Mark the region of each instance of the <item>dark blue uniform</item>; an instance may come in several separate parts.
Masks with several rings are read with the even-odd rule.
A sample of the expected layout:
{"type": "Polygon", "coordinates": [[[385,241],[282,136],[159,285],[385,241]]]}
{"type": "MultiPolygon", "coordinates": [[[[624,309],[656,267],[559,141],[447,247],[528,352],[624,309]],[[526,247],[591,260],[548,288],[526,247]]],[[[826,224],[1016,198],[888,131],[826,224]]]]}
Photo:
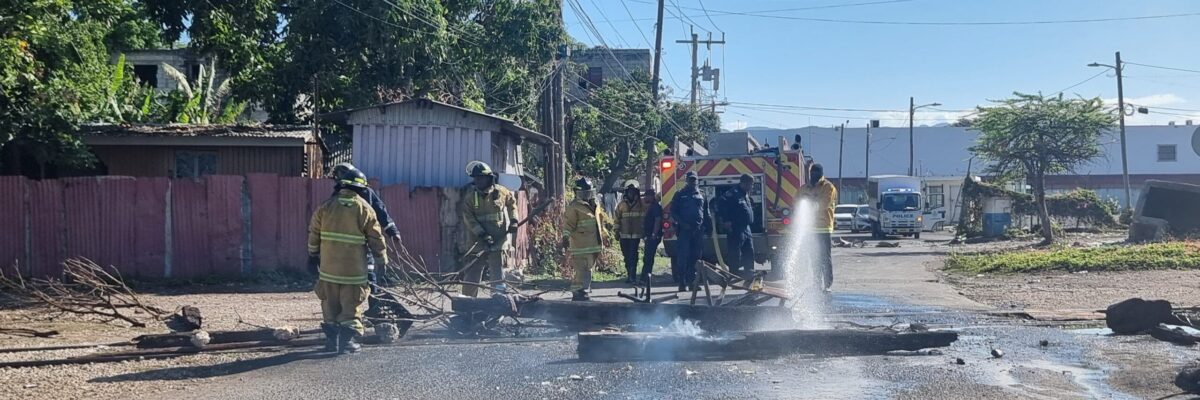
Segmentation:
{"type": "Polygon", "coordinates": [[[641,276],[645,280],[649,279],[653,270],[657,251],[662,239],[662,229],[663,209],[657,200],[653,200],[647,209],[644,217],[643,226],[643,231],[645,235],[645,244],[643,252],[643,264],[641,276]]]}
{"type": "Polygon", "coordinates": [[[676,228],[676,240],[674,256],[672,261],[673,273],[679,285],[693,285],[696,277],[696,265],[702,255],[704,234],[707,226],[706,209],[707,204],[703,196],[695,186],[686,186],[677,193],[669,206],[670,214],[676,228]]]}
{"type": "Polygon", "coordinates": [[[754,268],[754,252],[751,227],[754,221],[753,204],[748,194],[739,187],[735,187],[722,194],[718,203],[718,210],[723,221],[730,223],[731,228],[727,235],[727,246],[728,252],[724,258],[729,267],[731,272],[736,272],[740,269],[748,273],[752,273],[754,268]]]}

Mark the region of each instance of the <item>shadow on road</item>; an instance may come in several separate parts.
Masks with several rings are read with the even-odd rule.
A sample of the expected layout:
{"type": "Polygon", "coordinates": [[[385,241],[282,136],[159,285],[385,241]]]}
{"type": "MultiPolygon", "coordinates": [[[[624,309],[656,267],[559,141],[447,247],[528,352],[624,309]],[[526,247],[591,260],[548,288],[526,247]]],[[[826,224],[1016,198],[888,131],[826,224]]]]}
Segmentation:
{"type": "Polygon", "coordinates": [[[210,366],[206,365],[168,368],[91,379],[89,382],[96,383],[114,383],[134,381],[168,381],[201,378],[208,378],[239,374],[263,368],[281,365],[297,361],[323,359],[336,357],[335,354],[315,350],[313,351],[284,353],[275,356],[259,359],[235,361],[210,366]]]}

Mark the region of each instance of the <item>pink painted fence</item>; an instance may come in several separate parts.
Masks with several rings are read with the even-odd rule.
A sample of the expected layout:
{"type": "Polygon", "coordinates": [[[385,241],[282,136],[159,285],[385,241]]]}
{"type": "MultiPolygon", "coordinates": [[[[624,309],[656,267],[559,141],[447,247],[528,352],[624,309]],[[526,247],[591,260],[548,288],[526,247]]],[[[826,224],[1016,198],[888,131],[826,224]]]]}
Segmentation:
{"type": "MultiPolygon", "coordinates": [[[[251,174],[243,176],[212,176],[197,180],[169,180],[165,178],[95,177],[37,181],[13,176],[0,176],[0,266],[18,265],[22,272],[38,276],[61,275],[61,260],[83,256],[102,265],[117,267],[122,274],[143,279],[197,277],[207,275],[233,276],[272,270],[304,270],[306,262],[307,225],[312,212],[332,193],[333,181],[295,177],[281,177],[269,174],[251,174]]],[[[443,257],[438,216],[442,200],[437,188],[408,188],[402,184],[379,189],[410,253],[424,260],[429,268],[437,270],[443,257]]]]}

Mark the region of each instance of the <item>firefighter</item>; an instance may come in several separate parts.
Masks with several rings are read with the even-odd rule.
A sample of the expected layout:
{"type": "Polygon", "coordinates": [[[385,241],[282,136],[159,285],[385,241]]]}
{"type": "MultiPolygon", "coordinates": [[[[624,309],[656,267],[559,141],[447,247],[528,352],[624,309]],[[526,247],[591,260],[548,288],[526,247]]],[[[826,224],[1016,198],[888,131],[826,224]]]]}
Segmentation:
{"type": "MultiPolygon", "coordinates": [[[[363,177],[364,181],[362,187],[349,187],[367,202],[375,212],[384,233],[388,237],[399,242],[399,234],[397,226],[394,223],[384,203],[375,191],[366,184],[365,175],[363,177]]],[[[339,163],[333,169],[332,176],[336,179],[346,173],[346,171],[359,171],[356,167],[349,163],[339,163]]],[[[339,186],[335,186],[333,195],[336,196],[339,190],[339,186]]]]}
{"type": "Polygon", "coordinates": [[[644,233],[644,222],[646,205],[641,199],[641,195],[636,180],[628,180],[625,184],[621,203],[617,205],[614,217],[619,238],[620,249],[623,255],[627,278],[625,283],[634,285],[637,281],[638,252],[644,233]]]}
{"type": "Polygon", "coordinates": [[[355,353],[360,349],[354,338],[363,334],[362,316],[364,303],[369,296],[367,251],[377,261],[387,263],[386,244],[377,218],[369,204],[358,195],[357,191],[367,187],[360,171],[343,171],[337,182],[338,190],[337,195],[325,201],[312,216],[308,237],[309,267],[319,278],[315,286],[315,293],[321,301],[323,319],[322,328],[326,337],[325,350],[331,351],[355,353]]]}
{"type": "Polygon", "coordinates": [[[809,166],[808,182],[800,191],[801,197],[816,202],[817,214],[813,228],[819,249],[817,254],[824,291],[829,291],[832,284],[833,276],[831,252],[831,237],[834,226],[834,211],[838,197],[837,190],[833,184],[824,178],[823,167],[820,163],[814,163],[809,166]]]}
{"type": "MultiPolygon", "coordinates": [[[[463,256],[466,262],[462,269],[464,281],[471,283],[481,283],[485,269],[490,280],[496,282],[492,287],[494,292],[503,293],[506,289],[503,279],[503,268],[509,248],[509,234],[517,231],[518,223],[516,198],[510,190],[496,183],[496,175],[489,165],[480,161],[473,161],[467,165],[467,173],[474,181],[463,188],[459,206],[462,221],[468,236],[466,243],[467,249],[463,256]]],[[[463,285],[462,295],[473,297],[477,296],[479,287],[473,285],[463,285]]]]}
{"type": "Polygon", "coordinates": [[[741,270],[743,276],[748,277],[752,276],[754,269],[754,250],[752,238],[751,225],[754,221],[753,204],[750,195],[755,180],[750,174],[743,174],[739,179],[739,184],[723,193],[717,202],[717,208],[727,234],[727,246],[728,252],[724,257],[724,261],[728,264],[730,271],[736,274],[741,270]]]}
{"type": "Polygon", "coordinates": [[[696,265],[702,256],[704,235],[707,224],[706,201],[697,185],[698,176],[694,171],[688,171],[685,176],[686,186],[676,193],[669,206],[670,216],[676,229],[676,241],[673,262],[673,267],[679,271],[672,271],[677,276],[678,290],[682,292],[688,290],[695,291],[697,287],[695,282],[696,276],[696,265]]]}
{"type": "Polygon", "coordinates": [[[643,232],[645,236],[645,245],[643,251],[643,264],[641,278],[645,284],[650,285],[657,251],[662,239],[662,232],[663,210],[656,192],[654,188],[647,188],[645,192],[642,196],[642,201],[646,208],[645,215],[643,219],[643,232]]]}
{"type": "Polygon", "coordinates": [[[569,236],[565,246],[570,263],[574,270],[574,274],[571,284],[573,302],[590,300],[588,293],[591,288],[591,279],[592,268],[598,263],[600,254],[610,244],[604,226],[605,215],[595,199],[596,192],[590,180],[582,178],[575,182],[575,199],[564,210],[563,227],[569,236]]]}
{"type": "MultiPolygon", "coordinates": [[[[338,192],[343,188],[353,191],[369,204],[375,213],[385,235],[390,238],[398,245],[400,241],[399,231],[390,216],[385,204],[374,190],[369,187],[365,174],[349,163],[338,163],[332,170],[332,176],[336,180],[348,174],[353,174],[355,179],[359,179],[360,186],[335,185],[332,196],[337,196],[338,192]]],[[[368,253],[369,278],[371,283],[377,283],[377,277],[375,271],[376,265],[381,266],[386,263],[379,263],[368,253]]],[[[380,266],[380,270],[387,270],[380,266]]]]}

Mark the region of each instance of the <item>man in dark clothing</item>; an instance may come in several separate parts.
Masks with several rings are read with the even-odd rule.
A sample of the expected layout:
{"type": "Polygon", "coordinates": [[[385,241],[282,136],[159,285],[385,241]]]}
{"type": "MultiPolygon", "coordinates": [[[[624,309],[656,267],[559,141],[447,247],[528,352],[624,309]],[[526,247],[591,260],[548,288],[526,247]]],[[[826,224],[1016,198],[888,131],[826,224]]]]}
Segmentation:
{"type": "Polygon", "coordinates": [[[676,231],[675,257],[680,278],[678,282],[680,291],[695,290],[696,266],[702,255],[703,247],[704,230],[707,225],[706,214],[707,204],[697,185],[697,175],[693,170],[686,173],[686,186],[678,192],[672,200],[669,209],[676,231]]]}
{"type": "MultiPolygon", "coordinates": [[[[339,184],[335,186],[333,193],[335,196],[341,188],[350,189],[356,193],[372,207],[385,235],[395,240],[399,240],[399,234],[398,229],[391,218],[384,203],[374,190],[367,186],[365,181],[362,187],[343,185],[339,184]]],[[[349,163],[340,163],[335,166],[333,170],[332,175],[336,177],[341,175],[344,171],[357,171],[356,167],[349,163]]]]}
{"type": "Polygon", "coordinates": [[[751,175],[743,174],[740,178],[737,186],[723,193],[717,203],[719,213],[727,233],[727,246],[728,252],[723,259],[729,266],[730,272],[737,273],[741,270],[741,275],[747,277],[752,276],[754,269],[754,252],[751,227],[754,220],[753,204],[749,194],[753,187],[754,179],[751,175]]]}
{"type": "Polygon", "coordinates": [[[653,188],[648,188],[641,198],[646,207],[643,223],[643,230],[645,237],[645,244],[643,252],[643,266],[641,274],[641,280],[649,285],[654,266],[657,250],[662,239],[662,232],[663,210],[656,192],[653,188]]]}

